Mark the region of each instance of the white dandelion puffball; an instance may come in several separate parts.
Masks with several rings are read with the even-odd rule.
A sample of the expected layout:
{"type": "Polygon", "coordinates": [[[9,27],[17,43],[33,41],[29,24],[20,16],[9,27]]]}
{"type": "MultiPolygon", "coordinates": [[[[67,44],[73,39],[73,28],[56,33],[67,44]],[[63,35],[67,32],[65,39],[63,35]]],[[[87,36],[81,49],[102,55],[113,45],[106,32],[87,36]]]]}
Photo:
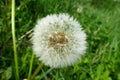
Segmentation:
{"type": "Polygon", "coordinates": [[[60,13],[62,14],[55,14],[46,16],[46,17],[39,20],[38,21],[34,29],[33,36],[33,49],[34,53],[39,59],[41,61],[46,65],[55,68],[59,68],[69,66],[74,64],[77,60],[81,59],[82,55],[85,53],[86,47],[86,35],[82,29],[80,24],[72,17],[71,18],[68,14],[62,13],[64,14],[60,13]]]}

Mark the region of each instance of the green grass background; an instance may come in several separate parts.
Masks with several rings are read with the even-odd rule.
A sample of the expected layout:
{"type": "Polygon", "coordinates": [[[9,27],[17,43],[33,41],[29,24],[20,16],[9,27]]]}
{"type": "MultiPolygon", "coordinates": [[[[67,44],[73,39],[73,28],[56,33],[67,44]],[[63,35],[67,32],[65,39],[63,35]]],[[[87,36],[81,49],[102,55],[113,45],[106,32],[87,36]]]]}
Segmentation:
{"type": "MultiPolygon", "coordinates": [[[[24,35],[35,26],[37,20],[42,18],[50,14],[64,13],[68,13],[79,21],[87,35],[87,45],[88,47],[85,55],[82,59],[82,60],[78,61],[75,65],[60,69],[53,69],[49,67],[45,66],[43,66],[39,73],[35,78],[35,80],[120,80],[120,0],[16,0],[15,17],[15,21],[16,35],[17,43],[16,41],[17,47],[18,60],[19,70],[20,80],[22,80],[28,77],[29,68],[32,55],[32,50],[31,46],[32,46],[30,39],[31,38],[30,34],[26,35],[25,37],[18,40],[20,37],[24,35]],[[83,8],[83,11],[80,13],[77,12],[77,8],[80,6],[84,7],[83,8]]],[[[0,0],[0,80],[15,80],[15,68],[13,46],[12,40],[11,23],[11,0],[0,0]]],[[[33,73],[39,64],[39,60],[35,57],[34,59],[32,73],[33,73]]]]}

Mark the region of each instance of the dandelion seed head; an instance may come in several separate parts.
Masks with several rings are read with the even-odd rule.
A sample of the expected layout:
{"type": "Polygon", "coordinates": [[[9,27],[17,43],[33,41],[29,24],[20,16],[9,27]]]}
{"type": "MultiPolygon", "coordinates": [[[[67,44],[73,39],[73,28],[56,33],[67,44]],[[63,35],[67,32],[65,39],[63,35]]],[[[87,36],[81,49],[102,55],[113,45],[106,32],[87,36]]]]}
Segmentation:
{"type": "Polygon", "coordinates": [[[85,54],[86,46],[86,35],[84,31],[83,31],[81,26],[72,16],[71,18],[68,14],[62,13],[64,14],[55,14],[46,16],[46,17],[39,20],[38,21],[34,29],[33,36],[33,49],[34,53],[39,59],[41,61],[46,65],[52,67],[57,68],[69,66],[75,64],[75,62],[81,59],[82,55],[85,54]]]}

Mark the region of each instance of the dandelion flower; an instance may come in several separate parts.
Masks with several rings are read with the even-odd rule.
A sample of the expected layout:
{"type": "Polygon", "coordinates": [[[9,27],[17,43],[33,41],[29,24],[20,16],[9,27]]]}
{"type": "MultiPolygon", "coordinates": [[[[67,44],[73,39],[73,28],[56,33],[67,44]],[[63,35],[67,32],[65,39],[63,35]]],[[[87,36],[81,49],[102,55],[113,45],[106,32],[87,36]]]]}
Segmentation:
{"type": "Polygon", "coordinates": [[[38,21],[34,29],[33,36],[33,49],[34,53],[39,59],[41,61],[46,65],[55,68],[59,68],[69,66],[74,64],[77,60],[81,59],[82,55],[85,53],[86,47],[86,35],[82,29],[80,24],[72,17],[71,18],[68,14],[62,13],[64,14],[55,14],[46,16],[46,17],[39,20],[38,21]]]}

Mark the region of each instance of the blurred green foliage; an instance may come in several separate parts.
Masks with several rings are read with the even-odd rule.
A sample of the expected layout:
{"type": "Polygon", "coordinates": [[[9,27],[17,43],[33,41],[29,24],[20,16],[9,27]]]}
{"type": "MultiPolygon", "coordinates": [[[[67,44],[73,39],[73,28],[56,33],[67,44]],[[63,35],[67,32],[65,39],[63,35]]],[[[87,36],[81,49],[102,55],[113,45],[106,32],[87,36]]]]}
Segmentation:
{"type": "MultiPolygon", "coordinates": [[[[18,39],[22,36],[26,34],[25,33],[32,29],[36,23],[37,20],[42,18],[49,14],[60,13],[68,13],[72,16],[76,18],[81,24],[87,35],[88,48],[85,55],[82,60],[78,61],[74,66],[72,66],[62,69],[52,69],[44,65],[40,73],[36,76],[36,80],[40,80],[38,79],[45,80],[120,80],[120,68],[119,70],[120,62],[120,48],[119,50],[120,44],[120,17],[119,19],[120,13],[120,1],[118,0],[16,0],[16,7],[15,16],[17,44],[18,57],[20,76],[21,80],[27,78],[29,70],[30,63],[32,52],[31,44],[29,34],[23,38],[22,37],[19,41],[18,39]],[[79,6],[82,6],[83,10],[81,13],[78,13],[77,10],[79,6]]],[[[13,55],[13,49],[11,31],[11,0],[0,0],[0,53],[0,80],[5,79],[15,80],[14,62],[13,55]],[[10,74],[12,75],[7,75],[10,74]]],[[[34,71],[39,63],[36,57],[34,60],[32,74],[34,71]]]]}

